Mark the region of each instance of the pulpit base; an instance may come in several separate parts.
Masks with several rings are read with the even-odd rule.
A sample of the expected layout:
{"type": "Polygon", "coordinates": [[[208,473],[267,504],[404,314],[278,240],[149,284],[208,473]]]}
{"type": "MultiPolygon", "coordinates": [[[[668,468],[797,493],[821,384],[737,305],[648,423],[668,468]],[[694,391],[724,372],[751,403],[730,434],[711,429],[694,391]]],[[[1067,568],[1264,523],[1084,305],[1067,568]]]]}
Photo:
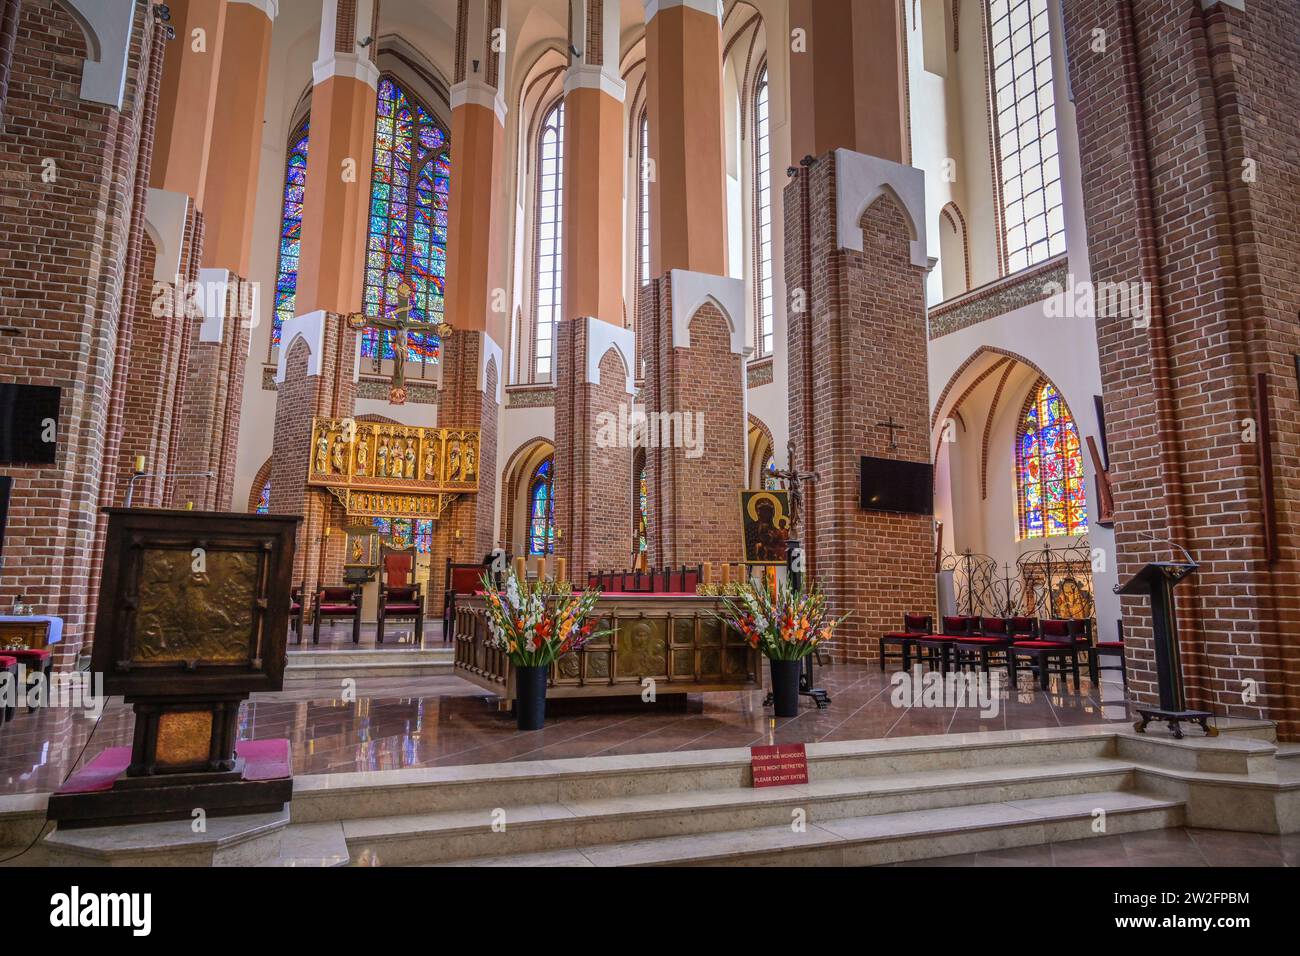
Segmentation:
{"type": "Polygon", "coordinates": [[[236,769],[228,772],[177,773],[145,777],[127,776],[132,751],[130,747],[107,748],[75,774],[49,798],[47,816],[62,829],[68,829],[172,820],[193,820],[197,809],[211,817],[277,812],[292,798],[293,783],[288,740],[242,741],[237,746],[236,769]]]}

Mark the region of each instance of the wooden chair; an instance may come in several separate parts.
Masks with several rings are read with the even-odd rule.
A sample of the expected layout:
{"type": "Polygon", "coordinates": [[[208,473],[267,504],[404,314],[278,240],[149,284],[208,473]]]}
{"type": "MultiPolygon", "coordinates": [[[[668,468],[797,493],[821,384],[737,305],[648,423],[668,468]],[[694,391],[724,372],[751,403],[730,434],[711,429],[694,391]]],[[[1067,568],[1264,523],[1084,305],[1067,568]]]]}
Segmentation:
{"type": "Polygon", "coordinates": [[[332,620],[351,618],[353,623],[352,638],[354,644],[359,643],[360,636],[362,605],[362,591],[361,587],[345,586],[327,586],[318,589],[313,628],[313,644],[318,644],[320,627],[322,618],[328,618],[332,620]]]}
{"type": "Polygon", "coordinates": [[[1072,673],[1075,692],[1079,693],[1078,637],[1082,629],[1079,621],[1068,619],[1045,619],[1039,623],[1039,635],[1037,639],[1017,640],[1008,649],[1010,680],[1014,687],[1017,680],[1017,663],[1019,659],[1031,659],[1034,663],[1030,666],[1037,671],[1040,689],[1048,690],[1050,673],[1056,673],[1064,679],[1067,673],[1072,673]]]}
{"type": "Polygon", "coordinates": [[[303,625],[305,614],[305,602],[303,598],[305,590],[305,585],[296,585],[291,590],[290,625],[290,631],[296,635],[297,639],[296,643],[301,644],[303,640],[303,625]]]}
{"type": "Polygon", "coordinates": [[[448,557],[446,564],[444,583],[443,643],[449,643],[453,640],[455,598],[457,594],[464,595],[471,595],[482,589],[482,576],[487,568],[482,564],[455,564],[448,557]]]}
{"type": "Polygon", "coordinates": [[[930,634],[933,630],[933,619],[930,615],[918,614],[905,614],[903,631],[883,634],[879,641],[880,669],[885,671],[887,658],[901,660],[901,670],[908,671],[910,664],[911,655],[919,638],[930,634]],[[886,647],[897,647],[900,653],[894,654],[887,653],[886,647]]]}
{"type": "Polygon", "coordinates": [[[1123,685],[1127,689],[1127,678],[1123,623],[1122,619],[1117,621],[1117,631],[1119,639],[1113,642],[1103,642],[1099,641],[1091,645],[1088,656],[1089,676],[1095,688],[1098,684],[1099,670],[1118,670],[1121,674],[1123,685]],[[1099,658],[1104,654],[1118,656],[1118,665],[1104,666],[1100,665],[1099,658]]]}
{"type": "Polygon", "coordinates": [[[968,664],[973,665],[977,663],[984,674],[989,672],[992,654],[1001,655],[1001,660],[991,662],[1001,666],[1010,666],[1006,651],[1012,643],[1009,624],[1006,619],[995,617],[979,617],[978,633],[954,640],[952,649],[954,666],[959,669],[968,664]]]}
{"type": "Polygon", "coordinates": [[[385,583],[381,583],[378,603],[376,636],[378,645],[383,643],[386,621],[390,619],[414,619],[415,643],[420,644],[423,638],[423,628],[425,603],[421,585],[417,583],[409,585],[391,586],[385,583]]]}
{"type": "MultiPolygon", "coordinates": [[[[0,650],[0,654],[5,658],[14,660],[16,664],[25,666],[28,677],[29,687],[34,685],[43,675],[48,688],[52,669],[53,652],[49,647],[43,648],[29,648],[7,649],[0,650]]],[[[36,707],[28,706],[28,712],[34,711],[36,707]]],[[[16,682],[13,686],[17,688],[16,682]]]]}
{"type": "Polygon", "coordinates": [[[923,636],[917,639],[918,661],[925,661],[933,665],[937,660],[942,674],[948,672],[952,662],[952,654],[955,641],[960,638],[976,637],[979,617],[959,615],[944,615],[942,619],[942,633],[923,636]]]}

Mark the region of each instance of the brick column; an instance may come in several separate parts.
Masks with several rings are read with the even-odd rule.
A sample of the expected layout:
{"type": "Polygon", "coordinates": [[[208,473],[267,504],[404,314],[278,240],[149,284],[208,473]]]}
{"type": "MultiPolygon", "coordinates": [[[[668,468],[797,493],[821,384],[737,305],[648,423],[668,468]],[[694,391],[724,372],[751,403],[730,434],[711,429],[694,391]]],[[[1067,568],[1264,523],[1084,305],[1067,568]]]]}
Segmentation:
{"type": "Polygon", "coordinates": [[[624,85],[619,75],[620,10],[618,0],[595,0],[572,6],[571,32],[582,54],[572,58],[565,80],[564,208],[562,318],[556,329],[555,490],[556,553],[567,558],[571,580],[582,582],[588,570],[628,566],[632,540],[631,479],[632,451],[617,423],[630,421],[635,375],[634,336],[624,325],[622,280],[623,270],[624,85]]]}
{"type": "Polygon", "coordinates": [[[803,535],[813,577],[827,591],[834,612],[853,614],[837,634],[837,658],[853,662],[875,659],[878,634],[896,627],[905,612],[932,613],[935,606],[933,519],[928,516],[865,511],[859,508],[860,456],[928,462],[928,394],[924,283],[927,266],[924,235],[924,181],[922,171],[841,148],[803,169],[785,191],[787,288],[803,290],[806,311],[790,316],[790,446],[800,469],[817,471],[821,478],[807,490],[803,535]],[[891,417],[902,429],[894,432],[898,448],[890,448],[890,432],[878,425],[891,417]]]}
{"type": "Polygon", "coordinates": [[[436,525],[431,557],[430,614],[442,608],[442,576],[447,558],[457,563],[477,562],[498,543],[495,516],[497,499],[498,421],[503,394],[505,367],[500,343],[506,341],[506,313],[495,309],[504,299],[502,172],[504,161],[504,61],[493,33],[506,27],[501,0],[459,0],[454,81],[451,91],[452,133],[458,173],[451,179],[445,315],[455,331],[443,340],[442,375],[438,409],[438,426],[481,430],[478,493],[457,498],[436,525]]]}
{"type": "Polygon", "coordinates": [[[297,297],[297,315],[284,324],[277,375],[277,399],[270,511],[304,516],[299,532],[294,578],[310,587],[340,581],[344,512],[329,493],[306,487],[312,417],[352,417],[356,398],[358,335],[347,326],[345,316],[360,309],[378,79],[379,75],[367,51],[355,52],[357,4],[351,0],[324,0],[319,55],[313,69],[312,146],[308,162],[297,297]]]}
{"type": "MultiPolygon", "coordinates": [[[[1300,354],[1300,283],[1295,274],[1300,244],[1294,225],[1295,188],[1300,179],[1300,136],[1286,91],[1300,82],[1300,20],[1292,4],[1157,1],[1139,4],[1082,0],[1067,7],[1066,33],[1079,133],[1085,211],[1093,280],[1147,289],[1148,315],[1099,315],[1098,340],[1115,506],[1116,559],[1122,581],[1147,561],[1176,559],[1178,552],[1150,537],[1176,542],[1191,552],[1201,569],[1178,589],[1183,666],[1189,704],[1229,715],[1275,719],[1284,740],[1300,737],[1300,532],[1300,406],[1295,355],[1300,354]],[[1098,30],[1105,31],[1105,51],[1094,49],[1098,30]],[[1257,430],[1245,441],[1247,421],[1257,430]]],[[[1131,693],[1145,703],[1158,698],[1148,608],[1141,599],[1122,599],[1131,693]]]]}
{"type": "Polygon", "coordinates": [[[650,424],[669,422],[668,434],[656,426],[646,453],[650,517],[648,549],[657,565],[739,560],[742,550],[738,491],[746,486],[745,311],[743,281],[726,278],[726,205],[722,91],[721,4],[694,0],[648,0],[646,80],[650,139],[651,281],[642,288],[643,353],[647,358],[644,399],[650,424]],[[703,424],[703,436],[672,427],[688,421],[693,428],[703,424]]]}

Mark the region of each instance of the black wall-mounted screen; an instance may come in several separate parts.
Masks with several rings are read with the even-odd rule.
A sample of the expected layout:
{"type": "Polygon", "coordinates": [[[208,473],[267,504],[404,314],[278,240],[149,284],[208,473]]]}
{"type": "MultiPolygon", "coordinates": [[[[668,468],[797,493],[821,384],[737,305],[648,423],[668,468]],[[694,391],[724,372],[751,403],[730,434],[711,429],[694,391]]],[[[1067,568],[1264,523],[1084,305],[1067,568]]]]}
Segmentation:
{"type": "Polygon", "coordinates": [[[57,428],[61,390],[57,387],[0,383],[0,465],[46,465],[54,463],[57,449],[57,428]]]}
{"type": "Polygon", "coordinates": [[[0,571],[3,567],[3,552],[12,483],[12,478],[7,476],[0,476],[0,571]]]}
{"type": "Polygon", "coordinates": [[[896,512],[927,515],[933,515],[933,469],[931,464],[869,457],[862,457],[860,479],[860,507],[865,510],[896,512]]]}

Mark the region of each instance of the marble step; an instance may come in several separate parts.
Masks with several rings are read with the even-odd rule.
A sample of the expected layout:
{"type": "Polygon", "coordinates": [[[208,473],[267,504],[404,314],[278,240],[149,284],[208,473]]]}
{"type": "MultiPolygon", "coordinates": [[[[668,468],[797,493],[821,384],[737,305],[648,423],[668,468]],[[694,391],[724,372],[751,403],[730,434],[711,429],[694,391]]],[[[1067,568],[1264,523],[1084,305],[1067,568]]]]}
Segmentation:
{"type": "Polygon", "coordinates": [[[1277,747],[1276,760],[1284,760],[1300,764],[1300,743],[1278,743],[1277,747]]]}
{"type": "Polygon", "coordinates": [[[448,861],[441,866],[744,866],[767,865],[860,866],[877,865],[1180,826],[1184,823],[1182,803],[1133,791],[1089,793],[862,816],[809,823],[801,833],[788,824],[738,830],[674,836],[448,861]]]}
{"type": "Polygon", "coordinates": [[[576,847],[774,827],[787,827],[798,817],[812,826],[834,821],[922,810],[947,809],[1084,794],[1115,793],[1133,789],[1135,781],[1132,766],[1103,759],[1015,768],[1000,767],[934,771],[876,777],[823,779],[800,786],[675,792],[544,804],[492,806],[430,814],[347,820],[341,822],[351,859],[377,860],[382,865],[407,865],[495,855],[565,850],[576,847]]]}
{"type": "Polygon", "coordinates": [[[291,680],[304,679],[341,678],[413,677],[451,674],[454,663],[454,652],[452,648],[439,646],[420,648],[369,648],[353,650],[289,650],[284,677],[291,680]]]}
{"type": "MultiPolygon", "coordinates": [[[[301,776],[296,777],[292,814],[296,823],[406,816],[500,807],[546,805],[662,794],[748,789],[751,785],[749,748],[583,758],[301,776]]],[[[945,771],[1029,767],[1108,758],[1116,754],[1114,730],[1097,726],[1039,731],[961,734],[808,744],[810,779],[819,782],[945,771]]]]}

